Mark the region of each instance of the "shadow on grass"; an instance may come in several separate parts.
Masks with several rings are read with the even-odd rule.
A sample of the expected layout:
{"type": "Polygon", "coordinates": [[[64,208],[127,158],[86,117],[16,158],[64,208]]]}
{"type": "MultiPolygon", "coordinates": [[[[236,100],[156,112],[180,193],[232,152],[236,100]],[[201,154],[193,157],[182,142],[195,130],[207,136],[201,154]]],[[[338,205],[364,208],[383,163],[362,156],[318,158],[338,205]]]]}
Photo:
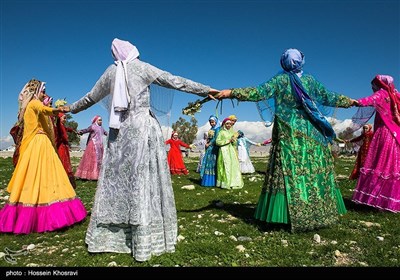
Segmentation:
{"type": "Polygon", "coordinates": [[[199,178],[188,178],[190,182],[191,181],[193,184],[200,185],[201,185],[201,179],[199,178]]]}
{"type": "Polygon", "coordinates": [[[376,212],[377,213],[382,211],[378,209],[371,206],[366,205],[353,202],[350,198],[343,198],[346,208],[349,211],[359,212],[366,213],[372,213],[376,212]]]}
{"type": "Polygon", "coordinates": [[[253,225],[258,228],[259,232],[279,231],[281,230],[290,231],[290,226],[285,224],[272,223],[268,223],[255,219],[254,216],[256,204],[246,204],[224,203],[219,200],[213,200],[206,206],[200,208],[187,210],[183,209],[177,212],[195,213],[204,211],[209,210],[213,210],[217,209],[228,213],[238,219],[242,220],[244,223],[253,225]]]}

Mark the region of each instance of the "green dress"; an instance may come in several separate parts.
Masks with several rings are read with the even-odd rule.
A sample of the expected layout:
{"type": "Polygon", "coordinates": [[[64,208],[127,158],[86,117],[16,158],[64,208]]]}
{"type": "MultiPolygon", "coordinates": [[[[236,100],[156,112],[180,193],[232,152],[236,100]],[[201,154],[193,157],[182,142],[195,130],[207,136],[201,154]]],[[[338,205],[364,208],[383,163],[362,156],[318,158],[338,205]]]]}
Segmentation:
{"type": "MultiPolygon", "coordinates": [[[[290,224],[292,232],[305,231],[327,226],[337,223],[340,214],[347,213],[340,190],[335,181],[334,164],[329,145],[324,144],[324,137],[310,121],[302,107],[298,105],[292,92],[288,74],[281,73],[275,76],[267,82],[255,87],[233,89],[231,94],[233,98],[243,101],[252,101],[256,102],[265,99],[274,98],[275,106],[275,115],[272,136],[272,144],[264,184],[258,202],[255,214],[256,219],[270,223],[277,223],[290,224]]],[[[301,79],[303,86],[308,92],[310,96],[316,103],[333,107],[351,107],[351,98],[329,91],[310,75],[303,75],[301,79]]]]}
{"type": "Polygon", "coordinates": [[[220,130],[216,139],[216,145],[220,147],[217,159],[217,187],[228,189],[239,189],[243,188],[244,183],[242,178],[236,145],[237,145],[236,141],[231,143],[229,142],[233,136],[235,132],[232,128],[228,130],[223,127],[220,130]]]}

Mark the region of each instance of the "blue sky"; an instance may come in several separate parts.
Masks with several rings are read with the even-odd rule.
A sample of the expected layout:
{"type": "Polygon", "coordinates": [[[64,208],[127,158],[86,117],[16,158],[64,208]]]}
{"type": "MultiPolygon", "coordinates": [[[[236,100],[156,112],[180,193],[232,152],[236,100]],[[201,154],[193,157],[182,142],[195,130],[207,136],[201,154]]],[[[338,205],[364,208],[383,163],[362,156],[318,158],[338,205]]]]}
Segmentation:
{"type": "MultiPolygon", "coordinates": [[[[251,1],[245,0],[227,1],[192,1],[188,0],[152,1],[109,0],[91,1],[87,0],[35,1],[1,0],[0,73],[0,149],[9,143],[9,130],[15,122],[18,108],[17,97],[24,84],[33,77],[47,82],[47,93],[57,99],[66,97],[68,102],[74,102],[91,89],[104,70],[113,62],[110,51],[111,40],[116,37],[132,42],[139,49],[141,59],[169,72],[206,84],[218,89],[237,87],[255,86],[265,81],[280,71],[279,57],[286,48],[298,48],[306,55],[305,71],[312,74],[329,89],[345,94],[353,98],[360,98],[371,94],[370,81],[377,74],[388,74],[393,76],[398,87],[400,79],[400,2],[396,0],[303,0],[251,1]]],[[[249,102],[241,103],[233,108],[229,101],[224,101],[222,117],[235,113],[241,121],[260,122],[255,104],[249,102]]],[[[87,127],[95,113],[104,117],[104,125],[108,127],[107,112],[98,104],[72,117],[82,129],[87,127]]],[[[181,116],[181,110],[189,102],[199,98],[194,95],[179,92],[175,94],[170,123],[175,122],[181,116]]],[[[196,117],[200,126],[206,123],[209,115],[215,112],[215,102],[206,105],[196,117]]],[[[339,119],[350,118],[355,111],[339,109],[334,116],[339,119]]]]}

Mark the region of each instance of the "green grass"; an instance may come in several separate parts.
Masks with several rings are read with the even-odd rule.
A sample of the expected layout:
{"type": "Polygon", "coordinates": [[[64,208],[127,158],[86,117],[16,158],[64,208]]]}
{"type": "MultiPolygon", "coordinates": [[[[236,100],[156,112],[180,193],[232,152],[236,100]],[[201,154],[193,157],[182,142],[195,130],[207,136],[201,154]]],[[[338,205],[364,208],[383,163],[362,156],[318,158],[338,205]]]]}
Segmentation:
{"type": "MultiPolygon", "coordinates": [[[[197,158],[184,158],[190,172],[188,176],[172,176],[178,216],[179,240],[175,252],[152,257],[148,262],[136,262],[130,254],[105,253],[89,254],[84,241],[89,218],[81,223],[60,231],[25,235],[1,234],[0,245],[0,252],[6,253],[6,248],[15,251],[21,250],[32,243],[36,247],[23,255],[15,255],[15,263],[10,263],[4,255],[0,260],[0,266],[11,267],[37,266],[78,267],[109,266],[113,261],[118,266],[150,267],[154,266],[169,267],[179,266],[190,267],[231,267],[235,266],[252,267],[289,267],[316,266],[330,267],[339,266],[354,267],[365,266],[392,267],[400,265],[400,215],[351,203],[351,197],[355,182],[347,179],[353,167],[354,158],[339,158],[336,162],[337,179],[346,203],[348,213],[340,218],[340,222],[332,227],[304,233],[293,234],[284,228],[268,226],[253,219],[253,214],[263,180],[266,163],[266,158],[253,158],[257,173],[244,176],[245,186],[240,190],[224,190],[216,188],[204,188],[199,185],[199,176],[195,171],[197,164],[197,158]],[[180,188],[186,185],[194,185],[196,190],[185,190],[180,188]],[[314,233],[321,236],[320,244],[314,241],[314,233]],[[224,202],[222,207],[217,207],[216,201],[224,202]],[[381,242],[377,236],[384,238],[381,242]]],[[[6,188],[13,171],[11,158],[0,159],[0,199],[1,208],[5,203],[6,188]]],[[[78,180],[76,192],[90,212],[93,202],[96,187],[96,183],[78,180]]],[[[79,159],[73,158],[73,165],[77,166],[79,159]]]]}

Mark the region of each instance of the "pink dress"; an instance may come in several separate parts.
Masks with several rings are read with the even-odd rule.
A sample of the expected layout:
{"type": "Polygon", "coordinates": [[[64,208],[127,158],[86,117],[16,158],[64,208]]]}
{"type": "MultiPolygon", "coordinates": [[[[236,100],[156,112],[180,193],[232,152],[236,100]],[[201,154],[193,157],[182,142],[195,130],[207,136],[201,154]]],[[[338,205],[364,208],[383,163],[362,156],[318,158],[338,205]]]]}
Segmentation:
{"type": "Polygon", "coordinates": [[[381,209],[400,213],[400,129],[391,119],[389,96],[385,90],[379,90],[369,97],[363,98],[358,100],[361,106],[374,106],[377,110],[375,118],[374,127],[375,131],[363,166],[360,171],[360,176],[353,194],[352,200],[357,203],[361,203],[381,209]]]}

